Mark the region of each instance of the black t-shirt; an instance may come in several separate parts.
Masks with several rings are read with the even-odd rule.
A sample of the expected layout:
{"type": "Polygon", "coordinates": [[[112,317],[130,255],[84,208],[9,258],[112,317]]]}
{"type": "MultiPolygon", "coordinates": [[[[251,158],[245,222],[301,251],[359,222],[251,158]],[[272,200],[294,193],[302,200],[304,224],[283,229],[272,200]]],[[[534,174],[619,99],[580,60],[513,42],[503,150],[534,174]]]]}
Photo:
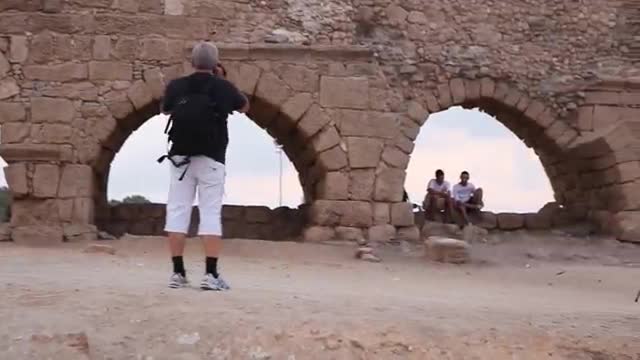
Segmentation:
{"type": "MultiPolygon", "coordinates": [[[[226,80],[208,73],[195,72],[194,74],[171,81],[167,87],[162,107],[162,113],[170,113],[178,102],[182,98],[188,94],[190,89],[202,89],[207,85],[210,89],[210,95],[212,99],[217,105],[222,113],[229,115],[234,111],[242,109],[245,105],[247,100],[233,84],[226,80]]],[[[220,125],[219,129],[220,135],[220,142],[212,143],[210,150],[204,155],[224,164],[226,156],[226,150],[228,143],[228,135],[227,118],[220,125]]],[[[210,114],[203,114],[203,116],[211,116],[213,122],[216,119],[210,114]]],[[[174,152],[170,151],[170,155],[185,155],[174,152]]]]}

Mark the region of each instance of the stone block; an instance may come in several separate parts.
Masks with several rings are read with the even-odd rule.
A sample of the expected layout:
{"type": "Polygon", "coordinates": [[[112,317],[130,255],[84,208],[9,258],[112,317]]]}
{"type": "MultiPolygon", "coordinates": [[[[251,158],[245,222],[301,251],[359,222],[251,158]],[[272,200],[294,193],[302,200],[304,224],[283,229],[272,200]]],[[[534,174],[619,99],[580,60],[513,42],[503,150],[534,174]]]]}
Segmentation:
{"type": "Polygon", "coordinates": [[[78,63],[62,63],[64,64],[50,65],[32,65],[24,67],[24,73],[26,78],[30,80],[65,82],[81,80],[86,80],[88,77],[87,65],[78,63]]]}
{"type": "Polygon", "coordinates": [[[93,52],[92,50],[94,60],[99,60],[103,61],[105,60],[109,60],[111,56],[111,37],[107,35],[99,35],[94,38],[93,47],[93,52]]]}
{"type": "Polygon", "coordinates": [[[303,238],[304,242],[314,243],[330,241],[334,239],[336,234],[334,229],[332,227],[312,226],[305,229],[303,234],[303,238]]]}
{"type": "Polygon", "coordinates": [[[418,124],[421,125],[425,123],[429,115],[429,113],[419,102],[415,101],[411,101],[408,106],[407,114],[409,118],[418,124]]]}
{"type": "Polygon", "coordinates": [[[60,179],[60,170],[58,165],[46,164],[36,164],[33,179],[33,196],[40,198],[52,198],[57,196],[60,179]]]}
{"type": "Polygon", "coordinates": [[[27,168],[25,163],[16,163],[8,165],[4,169],[5,179],[13,195],[20,196],[27,195],[29,191],[27,179],[27,168]]]}
{"type": "Polygon", "coordinates": [[[24,105],[21,103],[16,103],[2,102],[0,105],[0,124],[15,122],[20,122],[26,120],[26,111],[24,105]]]}
{"type": "Polygon", "coordinates": [[[393,25],[402,25],[406,22],[409,15],[409,12],[404,9],[400,6],[392,4],[385,9],[385,13],[389,21],[393,25]]]}
{"type": "Polygon", "coordinates": [[[358,227],[363,228],[371,226],[373,222],[372,206],[369,202],[353,201],[340,202],[341,211],[341,216],[339,221],[339,225],[349,227],[358,227]]]}
{"type": "Polygon", "coordinates": [[[403,188],[406,175],[405,171],[401,169],[386,168],[381,170],[377,175],[374,192],[374,200],[384,202],[401,202],[403,195],[403,188]]]}
{"type": "Polygon", "coordinates": [[[434,113],[438,112],[442,110],[435,95],[432,92],[428,91],[424,93],[425,102],[427,106],[427,108],[430,113],[434,113]]]}
{"type": "Polygon", "coordinates": [[[470,262],[470,245],[463,241],[444,237],[430,237],[425,241],[426,249],[426,253],[427,257],[434,261],[447,263],[462,264],[470,262]]]}
{"type": "Polygon", "coordinates": [[[28,42],[27,37],[22,35],[14,35],[10,37],[10,42],[9,61],[17,63],[23,63],[27,60],[29,51],[28,42]]]}
{"type": "Polygon", "coordinates": [[[594,123],[593,119],[594,107],[592,106],[582,106],[578,108],[577,117],[577,123],[579,131],[590,131],[594,130],[594,123]]]}
{"type": "Polygon", "coordinates": [[[389,145],[384,148],[382,155],[382,160],[388,165],[395,168],[406,169],[409,163],[410,157],[408,154],[402,151],[398,148],[394,146],[389,145]]]}
{"type": "Polygon", "coordinates": [[[290,91],[285,82],[272,72],[264,72],[260,78],[254,95],[274,107],[280,107],[284,102],[290,98],[290,91]]]}
{"type": "Polygon", "coordinates": [[[387,224],[383,224],[379,225],[375,225],[369,228],[368,233],[368,238],[369,242],[379,242],[381,243],[388,242],[395,239],[396,235],[396,229],[393,225],[387,224]]]}
{"type": "Polygon", "coordinates": [[[282,105],[281,109],[281,113],[287,117],[283,121],[289,121],[294,123],[298,121],[307,111],[310,107],[313,101],[313,96],[309,93],[298,93],[291,97],[282,105]]]}
{"type": "Polygon", "coordinates": [[[340,146],[337,146],[333,148],[323,152],[318,156],[319,161],[319,165],[324,169],[328,171],[336,171],[345,168],[348,164],[347,160],[347,156],[340,146]]]}
{"type": "Polygon", "coordinates": [[[71,143],[72,139],[73,130],[70,125],[62,124],[34,124],[31,128],[31,138],[33,142],[52,144],[66,144],[71,143]]]}
{"type": "Polygon", "coordinates": [[[83,251],[84,253],[97,254],[101,254],[114,255],[116,254],[116,250],[113,246],[109,245],[99,244],[90,244],[90,245],[86,247],[83,251]]]}
{"type": "Polygon", "coordinates": [[[319,75],[318,71],[307,68],[303,66],[284,64],[286,65],[279,66],[278,69],[280,76],[289,87],[296,92],[310,92],[315,93],[318,91],[319,81],[319,75]]]}
{"type": "Polygon", "coordinates": [[[361,109],[367,109],[369,100],[368,98],[369,86],[368,79],[358,77],[346,78],[323,76],[320,83],[320,102],[323,107],[336,108],[361,109]]]}
{"type": "Polygon", "coordinates": [[[131,64],[126,62],[102,61],[93,61],[89,63],[89,80],[120,80],[131,81],[133,78],[133,69],[131,64]]]}
{"type": "Polygon", "coordinates": [[[462,104],[466,99],[466,94],[465,85],[463,80],[459,78],[456,78],[451,80],[449,85],[453,102],[455,104],[462,104]]]}
{"type": "Polygon", "coordinates": [[[618,240],[632,242],[636,243],[640,243],[640,211],[632,211],[628,212],[621,212],[614,216],[614,231],[616,236],[618,240]]]}
{"type": "Polygon", "coordinates": [[[271,211],[268,207],[264,206],[247,206],[245,209],[245,216],[247,223],[254,223],[265,224],[270,222],[271,218],[271,211]]]}
{"type": "Polygon", "coordinates": [[[318,184],[318,191],[317,196],[319,199],[336,200],[349,200],[349,178],[347,174],[340,172],[328,172],[318,184]]]}
{"type": "Polygon", "coordinates": [[[224,205],[222,209],[222,216],[223,220],[233,220],[238,221],[246,218],[245,215],[245,206],[224,205]]]}
{"type": "Polygon", "coordinates": [[[163,73],[159,68],[152,68],[144,71],[144,80],[154,100],[159,100],[163,97],[166,86],[163,73]]]}
{"type": "Polygon", "coordinates": [[[312,203],[310,210],[310,221],[312,224],[326,226],[335,226],[339,225],[343,207],[339,201],[321,200],[317,200],[312,203]]]}
{"type": "Polygon", "coordinates": [[[60,246],[63,242],[64,239],[62,227],[59,225],[31,225],[27,226],[18,226],[13,228],[12,233],[12,241],[18,245],[25,246],[43,247],[44,246],[60,246]]]}
{"type": "Polygon", "coordinates": [[[447,109],[453,105],[453,100],[451,92],[451,90],[448,84],[442,84],[437,86],[437,95],[438,93],[437,99],[440,109],[447,109]]]}
{"type": "Polygon", "coordinates": [[[135,81],[127,91],[127,95],[136,110],[140,110],[151,103],[153,101],[153,97],[151,91],[144,81],[135,81]]]}
{"type": "Polygon", "coordinates": [[[93,195],[94,175],[91,166],[87,165],[72,164],[68,164],[63,167],[58,194],[58,196],[62,198],[79,197],[90,197],[93,195]]]}
{"type": "Polygon", "coordinates": [[[462,237],[464,241],[470,244],[476,242],[486,242],[488,234],[488,230],[478,226],[472,225],[468,225],[463,228],[462,233],[462,237]]]}
{"type": "Polygon", "coordinates": [[[349,195],[350,199],[355,200],[371,200],[373,194],[374,188],[375,178],[375,174],[373,169],[353,169],[348,173],[350,174],[349,189],[349,195]]]}
{"type": "Polygon", "coordinates": [[[313,137],[311,142],[314,149],[317,153],[327,150],[331,148],[340,144],[340,137],[337,131],[334,126],[328,126],[318,133],[313,137]]]}
{"type": "Polygon", "coordinates": [[[490,212],[481,212],[478,214],[471,214],[472,222],[476,225],[480,227],[488,230],[492,230],[497,228],[497,216],[490,212]]]}
{"type": "Polygon", "coordinates": [[[390,209],[391,204],[387,203],[373,203],[373,220],[375,225],[379,225],[390,224],[391,220],[390,209]]]}
{"type": "Polygon", "coordinates": [[[341,136],[368,137],[386,139],[395,139],[399,132],[398,120],[396,114],[391,114],[374,112],[347,110],[342,110],[337,112],[335,117],[341,136]]]}
{"type": "Polygon", "coordinates": [[[544,214],[535,213],[533,214],[524,214],[525,228],[531,230],[545,230],[550,229],[552,225],[552,221],[551,217],[543,215],[544,214]]]}
{"type": "MultiPolygon", "coordinates": [[[[67,242],[86,242],[93,241],[97,240],[98,236],[98,231],[95,225],[85,224],[63,224],[63,230],[64,240],[67,242]]],[[[84,252],[88,252],[86,248],[84,252]]]]}
{"type": "Polygon", "coordinates": [[[314,103],[307,112],[299,122],[298,124],[298,128],[301,134],[306,138],[310,138],[317,133],[329,123],[330,118],[327,114],[321,107],[314,103]]]}
{"type": "Polygon", "coordinates": [[[3,144],[22,143],[30,134],[31,130],[31,126],[27,123],[7,123],[2,125],[2,130],[0,133],[1,143],[3,144]]]}
{"type": "Polygon", "coordinates": [[[374,168],[378,166],[384,145],[381,140],[371,138],[349,137],[347,141],[349,164],[352,169],[365,168],[374,168]]]}
{"type": "Polygon", "coordinates": [[[624,183],[628,182],[633,181],[640,178],[640,161],[633,161],[629,162],[626,162],[618,164],[617,168],[620,182],[624,183]]]}
{"type": "Polygon", "coordinates": [[[405,227],[401,227],[397,229],[396,240],[405,241],[413,243],[419,242],[421,238],[420,231],[417,226],[409,226],[405,227]]]}
{"type": "Polygon", "coordinates": [[[7,99],[19,94],[20,93],[20,89],[16,82],[13,78],[6,78],[8,79],[0,80],[0,100],[7,99]]]}
{"type": "Polygon", "coordinates": [[[362,229],[354,227],[348,227],[340,226],[335,229],[336,234],[335,237],[338,240],[351,241],[355,242],[360,243],[364,240],[364,237],[362,229]]]}
{"type": "Polygon", "coordinates": [[[6,58],[2,52],[0,52],[0,78],[4,78],[10,70],[11,68],[11,66],[6,58]]]}
{"type": "Polygon", "coordinates": [[[176,16],[185,14],[184,13],[185,8],[184,4],[184,0],[165,0],[164,3],[164,14],[167,15],[171,15],[176,16]]]}
{"type": "Polygon", "coordinates": [[[413,208],[411,203],[405,202],[399,202],[391,205],[391,224],[396,226],[403,227],[410,226],[414,225],[414,221],[413,208]]]}
{"type": "Polygon", "coordinates": [[[113,91],[105,95],[105,103],[110,111],[114,118],[119,120],[125,118],[131,114],[134,110],[134,106],[129,99],[126,93],[113,91]]]}
{"type": "Polygon", "coordinates": [[[497,215],[498,227],[501,230],[515,230],[523,228],[525,224],[524,221],[524,215],[520,214],[510,213],[501,213],[497,215]]]}
{"type": "Polygon", "coordinates": [[[75,108],[72,102],[67,99],[53,98],[37,97],[35,98],[31,98],[31,121],[34,123],[44,122],[49,123],[70,123],[73,119],[75,115],[75,108]]]}
{"type": "Polygon", "coordinates": [[[65,98],[74,100],[81,99],[79,100],[97,102],[99,98],[98,89],[93,83],[84,81],[82,82],[65,83],[53,85],[43,88],[41,94],[47,97],[60,98],[65,98]]]}
{"type": "Polygon", "coordinates": [[[9,223],[0,223],[0,242],[7,242],[11,241],[11,227],[9,223]]]}

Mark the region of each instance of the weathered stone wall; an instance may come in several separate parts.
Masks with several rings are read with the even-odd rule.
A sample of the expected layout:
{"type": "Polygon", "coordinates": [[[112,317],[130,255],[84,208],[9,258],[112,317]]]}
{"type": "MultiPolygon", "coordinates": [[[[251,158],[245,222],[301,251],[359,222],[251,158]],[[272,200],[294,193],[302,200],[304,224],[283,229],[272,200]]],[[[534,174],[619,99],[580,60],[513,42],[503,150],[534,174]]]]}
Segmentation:
{"type": "Polygon", "coordinates": [[[110,215],[106,200],[106,187],[111,160],[131,133],[157,112],[166,82],[189,71],[188,54],[193,42],[207,38],[219,43],[232,81],[252,98],[251,117],[281,143],[298,171],[310,210],[307,239],[325,239],[359,232],[377,241],[414,231],[412,210],[401,201],[405,173],[417,135],[430,114],[455,106],[478,107],[494,116],[537,152],[551,181],[556,200],[577,219],[591,219],[622,238],[638,238],[628,225],[638,218],[638,137],[634,127],[638,122],[638,52],[632,35],[640,18],[639,1],[509,1],[318,0],[226,1],[203,0],[9,0],[0,2],[0,122],[2,133],[0,153],[9,164],[5,174],[16,198],[12,219],[15,240],[22,241],[44,234],[53,242],[63,240],[64,226],[101,222],[110,215]]]}
{"type": "MultiPolygon", "coordinates": [[[[274,209],[258,206],[236,206],[224,205],[223,210],[223,238],[235,238],[296,241],[301,239],[303,229],[306,223],[305,208],[295,209],[284,207],[274,209]]],[[[164,232],[166,204],[120,204],[110,208],[110,218],[102,224],[100,224],[100,228],[115,236],[121,236],[125,234],[164,236],[164,232]]],[[[189,234],[192,236],[196,235],[199,222],[198,208],[194,206],[189,234]]]]}

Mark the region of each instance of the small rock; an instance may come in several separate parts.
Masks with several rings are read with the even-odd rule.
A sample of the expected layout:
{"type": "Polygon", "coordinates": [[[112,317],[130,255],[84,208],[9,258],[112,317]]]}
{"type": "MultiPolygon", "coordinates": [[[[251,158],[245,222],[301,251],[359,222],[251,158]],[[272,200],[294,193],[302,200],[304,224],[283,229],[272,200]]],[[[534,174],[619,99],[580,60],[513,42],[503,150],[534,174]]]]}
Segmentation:
{"type": "Polygon", "coordinates": [[[198,332],[196,332],[192,334],[184,334],[178,337],[177,342],[178,344],[183,345],[193,345],[200,341],[200,337],[198,332]]]}
{"type": "Polygon", "coordinates": [[[98,239],[101,240],[116,240],[116,237],[104,231],[100,231],[98,234],[98,239]]]}
{"type": "Polygon", "coordinates": [[[439,237],[429,237],[425,242],[427,256],[434,261],[457,264],[462,264],[470,261],[470,245],[463,241],[449,238],[439,237]]]}
{"type": "Polygon", "coordinates": [[[373,249],[370,247],[359,247],[356,251],[355,256],[356,258],[361,259],[362,257],[363,256],[367,254],[371,254],[373,253],[373,249]]]}
{"type": "Polygon", "coordinates": [[[378,263],[382,261],[380,258],[372,254],[364,254],[361,258],[361,260],[371,262],[378,263]]]}
{"type": "Polygon", "coordinates": [[[109,245],[95,244],[91,244],[83,251],[86,253],[102,253],[106,254],[115,255],[116,251],[113,247],[109,245]]]}

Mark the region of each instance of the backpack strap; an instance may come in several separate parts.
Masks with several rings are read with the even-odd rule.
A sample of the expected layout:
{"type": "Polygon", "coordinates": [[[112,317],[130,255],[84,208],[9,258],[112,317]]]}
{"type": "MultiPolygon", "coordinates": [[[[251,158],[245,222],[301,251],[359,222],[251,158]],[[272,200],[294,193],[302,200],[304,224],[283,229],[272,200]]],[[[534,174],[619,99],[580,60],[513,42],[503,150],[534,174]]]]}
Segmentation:
{"type": "Polygon", "coordinates": [[[184,178],[191,162],[191,157],[189,156],[185,157],[183,161],[177,162],[174,160],[172,155],[166,154],[157,159],[157,163],[161,163],[168,159],[172,164],[174,166],[178,168],[179,168],[186,165],[186,166],[179,179],[181,182],[184,178]]]}

